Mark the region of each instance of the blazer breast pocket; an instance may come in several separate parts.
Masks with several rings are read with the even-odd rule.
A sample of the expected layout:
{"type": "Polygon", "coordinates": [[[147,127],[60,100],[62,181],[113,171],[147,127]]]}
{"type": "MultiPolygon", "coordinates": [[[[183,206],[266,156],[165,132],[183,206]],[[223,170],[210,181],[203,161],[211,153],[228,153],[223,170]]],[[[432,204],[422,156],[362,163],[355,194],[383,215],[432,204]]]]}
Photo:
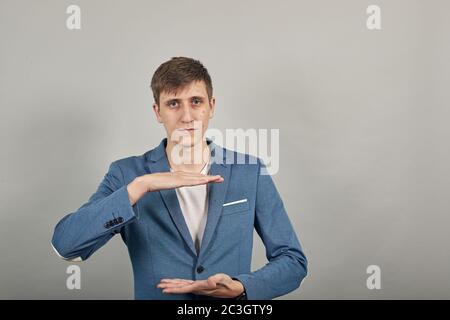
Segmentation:
{"type": "Polygon", "coordinates": [[[226,203],[223,204],[222,211],[222,215],[228,215],[240,213],[248,213],[249,209],[249,203],[246,199],[243,199],[239,200],[226,203]]]}

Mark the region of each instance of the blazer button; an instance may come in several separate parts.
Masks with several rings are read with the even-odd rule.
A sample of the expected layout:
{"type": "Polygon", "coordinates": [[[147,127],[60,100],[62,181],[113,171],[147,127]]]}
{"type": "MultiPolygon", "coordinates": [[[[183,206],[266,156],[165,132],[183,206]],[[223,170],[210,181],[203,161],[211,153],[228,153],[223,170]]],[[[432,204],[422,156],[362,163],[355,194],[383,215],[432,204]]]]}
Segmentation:
{"type": "Polygon", "coordinates": [[[109,222],[108,222],[104,224],[104,227],[107,229],[109,229],[111,226],[109,222]]]}
{"type": "Polygon", "coordinates": [[[119,223],[119,222],[117,218],[116,217],[113,221],[114,225],[120,224],[119,223]]]}
{"type": "Polygon", "coordinates": [[[202,273],[204,271],[204,267],[202,266],[198,266],[197,269],[197,273],[202,273]]]}
{"type": "Polygon", "coordinates": [[[123,217],[119,217],[118,220],[119,223],[122,223],[123,221],[123,217]]]}

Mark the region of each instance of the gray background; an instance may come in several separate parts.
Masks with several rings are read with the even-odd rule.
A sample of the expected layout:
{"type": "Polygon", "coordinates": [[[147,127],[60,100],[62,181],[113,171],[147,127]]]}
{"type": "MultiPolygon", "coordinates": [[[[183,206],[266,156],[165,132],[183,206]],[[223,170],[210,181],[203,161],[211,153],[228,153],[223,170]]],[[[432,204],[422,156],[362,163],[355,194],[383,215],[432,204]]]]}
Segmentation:
{"type": "MultiPolygon", "coordinates": [[[[165,133],[151,112],[152,96],[148,87],[151,76],[158,65],[174,56],[190,56],[201,60],[212,74],[218,111],[210,127],[219,128],[280,128],[280,170],[274,178],[309,259],[309,274],[300,288],[282,299],[351,298],[371,299],[424,298],[450,298],[449,209],[449,73],[450,6],[448,1],[187,1],[66,1],[58,0],[36,1],[0,0],[0,137],[1,141],[0,176],[0,298],[116,299],[133,297],[132,272],[127,252],[118,236],[81,265],[82,290],[66,290],[66,267],[71,264],[60,260],[49,247],[54,225],[66,214],[75,210],[94,192],[111,162],[130,155],[139,155],[157,145],[165,133]],[[369,31],[366,27],[366,7],[371,4],[380,5],[382,15],[382,31],[369,31]],[[82,28],[79,32],[66,29],[66,9],[71,3],[81,6],[82,28]],[[382,274],[381,290],[367,290],[366,285],[366,267],[372,264],[380,265],[382,274]]],[[[263,247],[255,235],[254,270],[265,263],[263,247]]]]}

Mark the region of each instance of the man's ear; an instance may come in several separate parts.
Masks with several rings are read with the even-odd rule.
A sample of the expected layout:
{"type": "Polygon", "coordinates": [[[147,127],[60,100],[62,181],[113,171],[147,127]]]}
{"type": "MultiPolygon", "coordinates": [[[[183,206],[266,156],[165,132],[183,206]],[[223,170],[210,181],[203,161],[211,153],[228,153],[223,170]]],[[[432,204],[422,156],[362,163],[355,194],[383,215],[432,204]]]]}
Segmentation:
{"type": "Polygon", "coordinates": [[[157,121],[160,123],[162,123],[162,119],[160,113],[160,108],[158,104],[154,103],[153,105],[153,109],[155,114],[157,118],[157,121]]]}
{"type": "Polygon", "coordinates": [[[215,110],[215,99],[213,96],[210,100],[210,115],[209,117],[210,119],[213,118],[215,110]]]}

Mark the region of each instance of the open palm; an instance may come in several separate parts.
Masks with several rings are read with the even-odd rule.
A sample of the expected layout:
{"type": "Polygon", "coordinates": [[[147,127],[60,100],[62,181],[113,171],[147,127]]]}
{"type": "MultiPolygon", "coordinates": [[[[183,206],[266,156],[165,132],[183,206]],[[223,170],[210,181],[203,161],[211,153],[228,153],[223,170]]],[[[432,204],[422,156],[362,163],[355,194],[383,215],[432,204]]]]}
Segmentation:
{"type": "Polygon", "coordinates": [[[162,279],[156,287],[163,289],[163,293],[172,294],[176,294],[191,293],[199,295],[206,295],[221,298],[234,298],[244,291],[243,285],[238,281],[233,280],[229,275],[222,273],[218,273],[204,280],[174,279],[162,279]]]}

